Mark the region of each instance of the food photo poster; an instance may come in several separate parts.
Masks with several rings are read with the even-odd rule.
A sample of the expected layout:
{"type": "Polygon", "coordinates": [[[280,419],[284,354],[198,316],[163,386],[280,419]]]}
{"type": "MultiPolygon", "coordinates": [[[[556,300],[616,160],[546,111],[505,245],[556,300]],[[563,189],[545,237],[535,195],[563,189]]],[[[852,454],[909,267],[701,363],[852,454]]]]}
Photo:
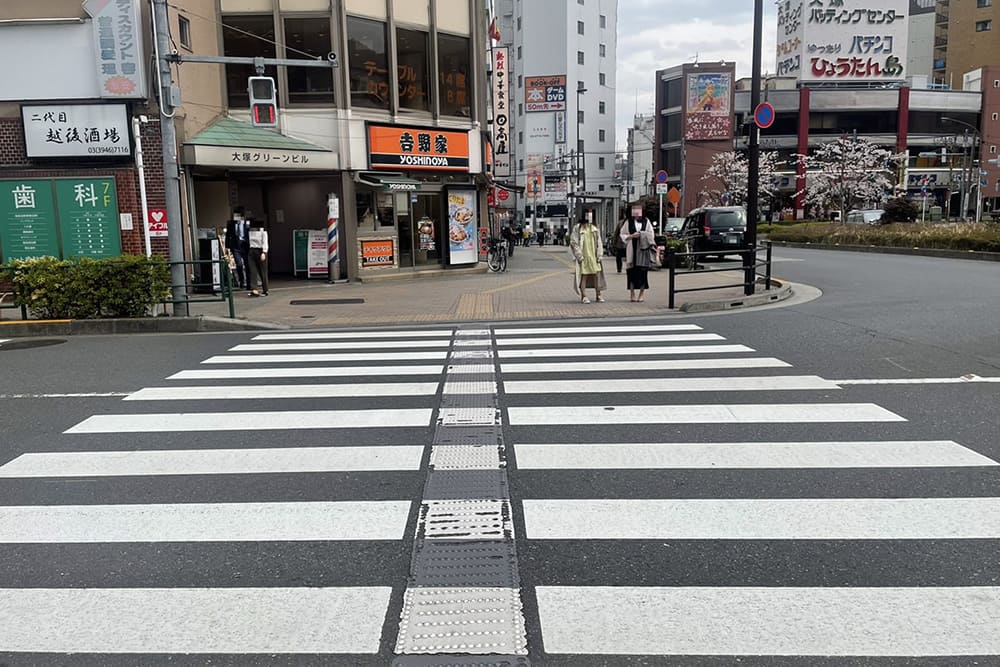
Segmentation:
{"type": "Polygon", "coordinates": [[[448,192],[449,238],[450,251],[449,256],[449,263],[453,265],[474,263],[478,262],[478,255],[476,233],[477,222],[476,207],[476,190],[452,190],[448,192]]]}

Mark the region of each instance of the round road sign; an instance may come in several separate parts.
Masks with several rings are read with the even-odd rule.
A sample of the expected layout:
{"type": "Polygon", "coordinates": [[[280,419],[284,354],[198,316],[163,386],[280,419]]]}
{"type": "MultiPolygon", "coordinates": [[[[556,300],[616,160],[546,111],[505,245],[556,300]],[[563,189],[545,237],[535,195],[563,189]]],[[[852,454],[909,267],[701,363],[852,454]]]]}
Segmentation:
{"type": "Polygon", "coordinates": [[[668,173],[663,170],[659,170],[656,174],[655,178],[656,182],[662,184],[667,182],[668,178],[668,173]]]}
{"type": "Polygon", "coordinates": [[[775,117],[775,111],[773,106],[767,102],[761,102],[756,108],[754,112],[754,119],[755,123],[759,128],[764,129],[768,128],[774,123],[775,117]]]}

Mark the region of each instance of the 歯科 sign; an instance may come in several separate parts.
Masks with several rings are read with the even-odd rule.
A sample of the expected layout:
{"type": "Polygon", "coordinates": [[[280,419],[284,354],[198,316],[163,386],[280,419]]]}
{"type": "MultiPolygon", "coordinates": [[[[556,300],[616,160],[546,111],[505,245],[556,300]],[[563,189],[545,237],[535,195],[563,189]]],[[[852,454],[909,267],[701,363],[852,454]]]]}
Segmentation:
{"type": "Polygon", "coordinates": [[[509,132],[510,122],[508,105],[509,101],[509,86],[508,47],[495,47],[493,51],[493,68],[492,77],[493,95],[492,102],[493,106],[492,145],[493,173],[498,176],[511,176],[511,163],[509,139],[509,132]]]}
{"type": "Polygon", "coordinates": [[[62,243],[62,253],[64,258],[86,257],[97,258],[117,256],[121,254],[121,240],[118,228],[118,210],[114,178],[78,179],[69,178],[55,180],[56,199],[62,243]]]}
{"type": "Polygon", "coordinates": [[[59,250],[56,213],[51,180],[9,180],[0,182],[0,259],[7,261],[47,256],[60,256],[59,250]]]}
{"type": "Polygon", "coordinates": [[[524,81],[525,89],[525,112],[561,111],[566,109],[566,75],[554,75],[552,76],[545,76],[525,77],[524,81]]]}
{"type": "Polygon", "coordinates": [[[371,124],[368,127],[369,162],[372,169],[411,170],[469,171],[470,150],[468,133],[463,131],[448,131],[437,128],[371,124]]]}
{"type": "Polygon", "coordinates": [[[25,105],[21,107],[26,150],[29,157],[128,157],[131,153],[128,115],[125,104],[94,104],[90,105],[25,105]]]}
{"type": "Polygon", "coordinates": [[[139,0],[86,0],[83,4],[85,10],[92,18],[95,59],[95,65],[101,97],[107,99],[146,98],[145,70],[147,66],[142,48],[141,27],[139,16],[139,0]]]}
{"type": "Polygon", "coordinates": [[[362,267],[390,266],[394,266],[394,242],[390,239],[380,239],[378,240],[363,240],[360,242],[361,248],[362,267]]]}

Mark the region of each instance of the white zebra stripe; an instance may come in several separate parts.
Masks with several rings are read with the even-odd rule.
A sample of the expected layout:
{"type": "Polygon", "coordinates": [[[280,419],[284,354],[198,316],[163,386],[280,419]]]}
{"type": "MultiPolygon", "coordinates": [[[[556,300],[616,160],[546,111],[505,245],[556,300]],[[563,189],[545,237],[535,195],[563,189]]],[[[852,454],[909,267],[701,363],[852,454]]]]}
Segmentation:
{"type": "Polygon", "coordinates": [[[802,423],[865,422],[896,422],[907,421],[902,417],[872,403],[804,403],[800,404],[734,404],[579,406],[516,407],[507,408],[511,426],[542,425],[641,424],[802,423]]]}
{"type": "Polygon", "coordinates": [[[431,409],[387,409],[383,410],[327,411],[280,411],[201,413],[112,414],[92,416],[64,432],[68,434],[161,432],[302,430],[313,429],[413,427],[426,427],[430,425],[431,409]]]}

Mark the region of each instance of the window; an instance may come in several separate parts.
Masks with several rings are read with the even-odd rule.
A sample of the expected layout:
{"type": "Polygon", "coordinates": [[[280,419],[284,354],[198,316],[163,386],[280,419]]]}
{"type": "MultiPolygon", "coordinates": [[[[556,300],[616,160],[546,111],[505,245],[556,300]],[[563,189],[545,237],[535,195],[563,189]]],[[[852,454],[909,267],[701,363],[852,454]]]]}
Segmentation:
{"type": "Polygon", "coordinates": [[[518,171],[519,171],[523,172],[524,168],[524,163],[523,159],[519,159],[518,164],[518,171]]]}
{"type": "MultiPolygon", "coordinates": [[[[599,184],[598,186],[598,190],[600,191],[604,191],[605,189],[605,185],[603,184],[599,184]]],[[[603,161],[603,158],[602,159],[603,161]]]]}
{"type": "Polygon", "coordinates": [[[997,152],[997,146],[995,145],[991,145],[990,148],[990,154],[996,154],[997,152]]]}
{"type": "Polygon", "coordinates": [[[578,64],[580,65],[584,65],[585,61],[584,51],[578,51],[577,58],[578,64]]]}
{"type": "Polygon", "coordinates": [[[606,24],[607,23],[606,19],[607,19],[606,15],[599,15],[599,27],[603,29],[607,27],[606,24]]]}
{"type": "Polygon", "coordinates": [[[346,22],[348,40],[347,44],[349,68],[351,106],[387,110],[390,106],[390,79],[388,70],[387,47],[387,30],[384,22],[352,16],[348,16],[346,22]]]}
{"type": "Polygon", "coordinates": [[[601,57],[605,57],[606,55],[606,45],[604,44],[600,44],[599,47],[599,56],[601,57]]]}
{"type": "Polygon", "coordinates": [[[520,17],[517,17],[516,22],[517,30],[520,31],[522,26],[522,17],[518,16],[520,17]]]}
{"type": "Polygon", "coordinates": [[[518,134],[518,143],[519,145],[523,144],[523,131],[519,131],[518,134]]]}
{"type": "Polygon", "coordinates": [[[191,43],[191,29],[190,20],[184,16],[178,15],[178,31],[180,44],[184,47],[189,50],[192,48],[191,43]]]}
{"type": "Polygon", "coordinates": [[[599,73],[599,85],[606,85],[606,74],[604,73],[599,73]]]}
{"type": "Polygon", "coordinates": [[[977,8],[987,8],[992,6],[992,0],[977,0],[977,8]]]}
{"type": "Polygon", "coordinates": [[[579,35],[584,35],[585,33],[585,26],[583,21],[578,21],[577,24],[577,31],[579,35]]]}
{"type": "Polygon", "coordinates": [[[977,21],[975,24],[975,28],[976,32],[983,32],[990,31],[992,27],[992,20],[985,20],[983,21],[977,21]]]}
{"type": "Polygon", "coordinates": [[[584,153],[584,143],[583,139],[578,139],[577,144],[577,150],[578,154],[580,154],[584,153]]]}
{"type": "Polygon", "coordinates": [[[396,28],[397,70],[400,109],[425,111],[430,110],[430,97],[428,33],[416,30],[396,28]]]}
{"type": "Polygon", "coordinates": [[[598,160],[598,168],[600,169],[604,169],[605,167],[605,158],[603,157],[599,157],[598,160]]]}
{"type": "MultiPolygon", "coordinates": [[[[276,58],[273,15],[261,15],[223,16],[223,56],[276,58]]],[[[225,70],[228,105],[232,107],[249,107],[249,96],[247,90],[247,78],[255,75],[255,68],[250,65],[226,64],[225,70]]],[[[264,75],[276,78],[277,74],[276,67],[265,67],[264,75]]]]}
{"type": "Polygon", "coordinates": [[[998,112],[993,112],[991,115],[991,120],[996,121],[1000,118],[1000,114],[996,113],[998,112]]]}
{"type": "Polygon", "coordinates": [[[584,111],[582,110],[578,110],[577,116],[577,120],[580,124],[585,122],[584,117],[584,111]]]}
{"type": "Polygon", "coordinates": [[[585,4],[584,0],[577,0],[577,1],[579,5],[583,5],[585,4]]]}
{"type": "Polygon", "coordinates": [[[524,87],[523,86],[523,77],[522,75],[518,75],[517,84],[518,88],[524,87]]]}
{"type": "Polygon", "coordinates": [[[522,57],[522,48],[523,47],[519,46],[517,48],[517,58],[519,61],[522,57]]]}
{"type": "Polygon", "coordinates": [[[600,129],[598,134],[598,138],[600,142],[602,142],[606,141],[606,130],[602,129],[600,129]]]}
{"type": "Polygon", "coordinates": [[[467,117],[471,117],[470,63],[471,59],[469,38],[438,33],[438,60],[440,107],[440,114],[445,115],[467,117]]]}
{"type": "Polygon", "coordinates": [[[601,114],[605,114],[606,112],[606,104],[604,101],[600,101],[598,107],[599,113],[601,114]]]}
{"type": "Polygon", "coordinates": [[[524,111],[523,110],[523,103],[519,103],[518,106],[518,114],[519,116],[523,115],[524,111]]]}
{"type": "MultiPolygon", "coordinates": [[[[286,58],[294,59],[306,58],[304,54],[325,58],[331,50],[330,21],[317,18],[286,18],[284,22],[285,32],[286,58]]],[[[328,68],[289,67],[287,69],[287,86],[289,103],[322,103],[333,104],[333,77],[332,70],[328,68]]]]}

